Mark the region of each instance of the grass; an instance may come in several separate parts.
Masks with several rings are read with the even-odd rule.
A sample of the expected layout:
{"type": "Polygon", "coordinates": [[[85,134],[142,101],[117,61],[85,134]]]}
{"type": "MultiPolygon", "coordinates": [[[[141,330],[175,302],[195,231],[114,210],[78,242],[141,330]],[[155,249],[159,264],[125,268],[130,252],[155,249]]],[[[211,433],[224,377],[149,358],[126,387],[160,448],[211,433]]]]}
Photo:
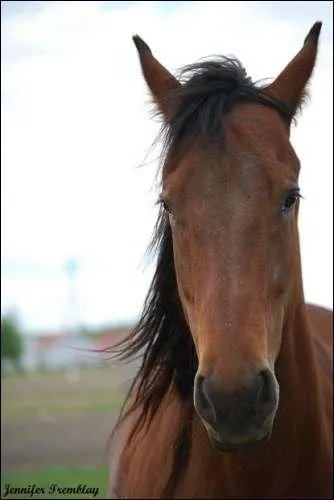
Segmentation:
{"type": "Polygon", "coordinates": [[[55,468],[46,468],[29,471],[22,473],[17,473],[7,474],[1,477],[1,499],[22,499],[26,498],[45,499],[70,499],[83,498],[87,499],[96,498],[98,499],[107,498],[108,488],[108,473],[107,468],[89,468],[57,467],[55,468]],[[31,488],[23,492],[23,491],[5,495],[8,488],[7,484],[11,488],[31,488]],[[86,486],[86,493],[76,493],[72,490],[65,490],[65,488],[76,489],[79,485],[86,486]],[[35,491],[33,495],[30,494],[33,486],[35,484],[35,491]],[[41,488],[38,493],[37,488],[41,488]]]}
{"type": "Polygon", "coordinates": [[[102,369],[100,368],[82,370],[73,376],[65,372],[47,373],[35,373],[28,376],[15,376],[7,377],[2,380],[2,393],[1,397],[2,405],[1,415],[2,419],[25,418],[43,416],[50,417],[62,414],[73,414],[97,411],[116,411],[120,409],[124,396],[124,390],[117,386],[118,375],[116,371],[102,369]]]}
{"type": "Polygon", "coordinates": [[[1,412],[2,418],[8,418],[44,416],[45,418],[55,416],[61,414],[61,415],[77,413],[85,413],[91,411],[93,412],[98,411],[119,411],[122,404],[122,400],[120,396],[118,400],[108,402],[104,401],[101,402],[97,401],[72,402],[72,403],[54,401],[47,404],[44,402],[39,401],[31,405],[22,406],[24,405],[11,406],[7,405],[1,412]]]}
{"type": "Polygon", "coordinates": [[[79,370],[74,373],[63,372],[49,373],[33,373],[25,375],[4,377],[1,381],[1,409],[3,445],[2,454],[1,498],[33,499],[54,498],[94,498],[93,494],[76,494],[72,492],[51,491],[50,488],[54,483],[60,487],[75,488],[79,485],[87,485],[87,488],[99,488],[95,498],[107,498],[107,471],[101,467],[99,456],[103,454],[112,428],[124,399],[126,387],[134,372],[134,367],[112,365],[107,369],[99,367],[79,370]],[[5,496],[7,483],[14,488],[28,488],[31,484],[44,489],[43,493],[17,491],[5,496]],[[54,468],[55,464],[62,464],[61,468],[54,468]],[[94,427],[98,423],[98,430],[94,427]]]}

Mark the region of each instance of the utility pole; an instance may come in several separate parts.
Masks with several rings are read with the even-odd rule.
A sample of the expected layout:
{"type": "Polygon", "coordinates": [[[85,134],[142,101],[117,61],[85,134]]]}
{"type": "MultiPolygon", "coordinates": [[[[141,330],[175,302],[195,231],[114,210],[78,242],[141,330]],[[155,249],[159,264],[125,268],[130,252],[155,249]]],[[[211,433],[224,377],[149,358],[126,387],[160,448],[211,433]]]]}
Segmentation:
{"type": "Polygon", "coordinates": [[[73,257],[68,259],[65,263],[65,269],[67,274],[68,282],[68,291],[67,310],[66,325],[72,334],[78,334],[80,330],[79,306],[78,295],[78,278],[79,264],[77,260],[73,257]]]}

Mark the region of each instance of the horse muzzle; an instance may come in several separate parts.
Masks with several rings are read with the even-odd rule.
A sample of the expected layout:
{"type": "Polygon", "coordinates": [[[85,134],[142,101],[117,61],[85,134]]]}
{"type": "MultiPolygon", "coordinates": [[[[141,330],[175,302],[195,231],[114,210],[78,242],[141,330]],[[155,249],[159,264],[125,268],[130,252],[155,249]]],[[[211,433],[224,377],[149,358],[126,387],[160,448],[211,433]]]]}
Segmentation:
{"type": "Polygon", "coordinates": [[[213,380],[200,374],[196,374],[194,388],[194,402],[196,410],[204,425],[214,446],[222,451],[243,451],[254,448],[254,446],[266,443],[270,438],[274,419],[278,404],[278,385],[274,374],[266,368],[253,378],[247,386],[235,391],[226,392],[219,389],[213,380]]]}

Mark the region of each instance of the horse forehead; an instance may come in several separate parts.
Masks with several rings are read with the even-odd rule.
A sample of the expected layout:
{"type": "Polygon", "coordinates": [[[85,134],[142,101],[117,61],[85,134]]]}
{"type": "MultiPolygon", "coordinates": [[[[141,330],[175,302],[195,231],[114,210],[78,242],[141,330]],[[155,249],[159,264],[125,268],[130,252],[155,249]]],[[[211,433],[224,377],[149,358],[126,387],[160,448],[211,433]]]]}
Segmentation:
{"type": "Polygon", "coordinates": [[[269,194],[284,183],[284,178],[294,180],[289,167],[286,163],[279,161],[275,155],[269,153],[269,158],[263,154],[255,155],[248,152],[228,145],[221,149],[208,147],[198,151],[193,151],[184,157],[178,166],[168,178],[165,184],[167,192],[179,194],[182,198],[186,195],[188,200],[194,199],[199,196],[205,198],[211,198],[216,196],[223,197],[227,202],[231,194],[250,195],[258,191],[263,195],[264,191],[269,194]]]}
{"type": "Polygon", "coordinates": [[[243,103],[235,107],[225,121],[225,130],[226,142],[231,150],[246,155],[250,156],[255,159],[257,163],[265,165],[268,171],[272,167],[275,178],[281,172],[283,176],[286,172],[281,169],[277,172],[274,168],[278,163],[286,166],[293,174],[298,173],[299,167],[299,160],[290,141],[288,126],[275,110],[255,103],[243,103]]]}
{"type": "Polygon", "coordinates": [[[230,188],[239,187],[243,189],[264,189],[270,192],[280,189],[285,185],[297,183],[300,166],[298,158],[290,142],[287,127],[276,111],[253,103],[247,103],[237,106],[223,121],[224,137],[222,144],[206,141],[193,143],[179,161],[176,168],[171,169],[169,175],[167,168],[164,183],[168,187],[167,191],[193,192],[195,196],[199,189],[202,196],[209,195],[215,192],[221,191],[224,185],[230,188]]]}

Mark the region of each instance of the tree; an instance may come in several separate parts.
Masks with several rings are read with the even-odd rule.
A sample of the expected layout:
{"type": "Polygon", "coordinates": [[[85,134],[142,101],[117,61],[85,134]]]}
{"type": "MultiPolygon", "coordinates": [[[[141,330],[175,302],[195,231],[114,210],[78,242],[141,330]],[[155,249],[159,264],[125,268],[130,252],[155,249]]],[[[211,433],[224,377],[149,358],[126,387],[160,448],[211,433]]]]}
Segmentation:
{"type": "Polygon", "coordinates": [[[13,316],[7,316],[2,318],[1,325],[1,355],[2,361],[9,361],[15,369],[21,371],[22,369],[21,363],[21,359],[23,351],[23,341],[21,333],[17,322],[13,316]]]}

